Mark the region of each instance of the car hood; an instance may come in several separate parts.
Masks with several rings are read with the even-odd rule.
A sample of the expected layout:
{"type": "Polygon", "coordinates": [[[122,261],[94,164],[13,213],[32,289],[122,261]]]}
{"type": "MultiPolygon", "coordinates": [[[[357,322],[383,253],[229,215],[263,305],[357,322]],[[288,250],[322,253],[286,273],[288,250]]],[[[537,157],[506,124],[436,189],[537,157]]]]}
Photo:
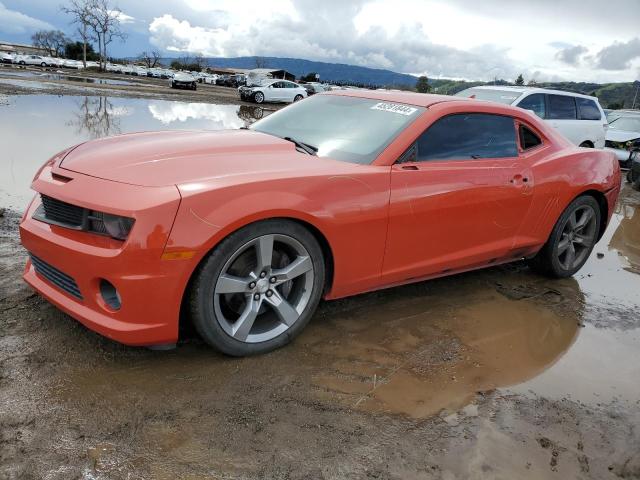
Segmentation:
{"type": "Polygon", "coordinates": [[[617,129],[609,128],[606,134],[606,140],[616,142],[624,142],[635,139],[640,138],[640,132],[634,131],[619,130],[617,129]]]}
{"type": "Polygon", "coordinates": [[[195,81],[195,77],[189,74],[174,74],[173,79],[177,81],[195,81]]]}
{"type": "Polygon", "coordinates": [[[334,164],[344,163],[309,156],[297,151],[292,143],[270,135],[246,130],[212,131],[169,131],[127,134],[91,141],[77,146],[62,161],[59,167],[70,171],[118,182],[144,186],[163,186],[197,182],[215,178],[238,176],[250,176],[287,171],[299,172],[311,166],[328,161],[334,164]]]}

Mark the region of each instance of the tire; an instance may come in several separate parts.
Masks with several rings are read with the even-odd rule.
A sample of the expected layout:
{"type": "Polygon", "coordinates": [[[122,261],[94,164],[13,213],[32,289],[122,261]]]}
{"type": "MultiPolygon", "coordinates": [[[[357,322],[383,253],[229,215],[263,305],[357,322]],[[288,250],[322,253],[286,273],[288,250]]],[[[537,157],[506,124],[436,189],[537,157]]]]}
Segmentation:
{"type": "Polygon", "coordinates": [[[192,321],[199,334],[207,343],[225,354],[233,356],[245,356],[265,353],[286,345],[302,331],[314,314],[324,289],[325,267],[322,251],[315,237],[300,224],[284,220],[268,220],[244,227],[226,238],[204,259],[195,276],[190,293],[190,309],[192,321]],[[261,256],[260,251],[269,253],[261,256]],[[288,267],[290,271],[286,277],[288,267]]]}
{"type": "Polygon", "coordinates": [[[21,61],[20,60],[19,65],[26,65],[25,61],[21,61]]]}
{"type": "Polygon", "coordinates": [[[564,278],[572,276],[584,265],[591,253],[598,239],[602,219],[599,204],[593,197],[586,195],[577,198],[566,208],[556,223],[547,242],[536,256],[528,261],[530,268],[538,273],[554,278],[564,278]],[[588,214],[588,219],[582,216],[588,214]],[[573,260],[571,256],[573,251],[573,260]]]}
{"type": "Polygon", "coordinates": [[[39,65],[44,68],[48,66],[47,65],[45,62],[43,62],[39,65]]]}
{"type": "Polygon", "coordinates": [[[583,141],[579,146],[579,147],[586,148],[594,148],[594,144],[589,141],[583,141]]]}
{"type": "Polygon", "coordinates": [[[293,102],[296,102],[303,99],[304,97],[301,95],[299,94],[295,96],[293,102]]]}
{"type": "Polygon", "coordinates": [[[264,103],[265,97],[264,99],[264,94],[261,92],[256,92],[254,95],[253,100],[254,98],[255,103],[260,104],[264,103]]]}

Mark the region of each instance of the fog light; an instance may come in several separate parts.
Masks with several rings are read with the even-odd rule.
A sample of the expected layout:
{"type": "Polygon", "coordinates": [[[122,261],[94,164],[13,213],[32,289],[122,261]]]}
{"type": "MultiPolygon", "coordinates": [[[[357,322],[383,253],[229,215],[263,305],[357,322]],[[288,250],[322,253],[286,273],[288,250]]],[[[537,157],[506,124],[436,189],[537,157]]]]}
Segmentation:
{"type": "Polygon", "coordinates": [[[114,285],[105,279],[100,279],[100,292],[103,300],[107,306],[113,310],[119,310],[121,306],[121,298],[117,290],[114,285]]]}

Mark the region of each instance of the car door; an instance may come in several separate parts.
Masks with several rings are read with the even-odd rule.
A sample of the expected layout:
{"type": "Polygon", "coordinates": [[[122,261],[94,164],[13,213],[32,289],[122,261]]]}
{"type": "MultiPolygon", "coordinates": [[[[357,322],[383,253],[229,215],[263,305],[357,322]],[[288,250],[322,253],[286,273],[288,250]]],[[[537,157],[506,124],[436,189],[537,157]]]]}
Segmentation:
{"type": "Polygon", "coordinates": [[[511,117],[484,113],[457,113],[440,118],[427,129],[391,169],[389,227],[383,270],[383,276],[387,282],[392,283],[495,263],[517,254],[513,249],[514,238],[531,203],[533,180],[529,166],[520,162],[517,144],[515,120],[511,117]]]}
{"type": "Polygon", "coordinates": [[[556,94],[547,94],[547,119],[550,124],[574,144],[579,145],[588,138],[581,121],[578,119],[575,99],[573,96],[556,94]]]}
{"type": "Polygon", "coordinates": [[[272,84],[269,89],[268,87],[269,93],[269,100],[274,101],[280,102],[285,100],[285,96],[284,92],[285,90],[284,86],[284,82],[279,81],[272,84]]]}

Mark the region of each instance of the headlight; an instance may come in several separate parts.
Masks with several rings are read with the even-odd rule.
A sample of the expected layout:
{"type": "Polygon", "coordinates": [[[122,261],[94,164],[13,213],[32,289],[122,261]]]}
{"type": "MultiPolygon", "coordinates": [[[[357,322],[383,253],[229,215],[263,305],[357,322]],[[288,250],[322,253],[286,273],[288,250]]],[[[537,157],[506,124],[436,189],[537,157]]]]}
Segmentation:
{"type": "Polygon", "coordinates": [[[112,237],[119,240],[125,240],[128,236],[131,230],[135,220],[131,218],[100,212],[92,211],[89,218],[90,222],[90,230],[98,233],[107,234],[112,237]]]}

